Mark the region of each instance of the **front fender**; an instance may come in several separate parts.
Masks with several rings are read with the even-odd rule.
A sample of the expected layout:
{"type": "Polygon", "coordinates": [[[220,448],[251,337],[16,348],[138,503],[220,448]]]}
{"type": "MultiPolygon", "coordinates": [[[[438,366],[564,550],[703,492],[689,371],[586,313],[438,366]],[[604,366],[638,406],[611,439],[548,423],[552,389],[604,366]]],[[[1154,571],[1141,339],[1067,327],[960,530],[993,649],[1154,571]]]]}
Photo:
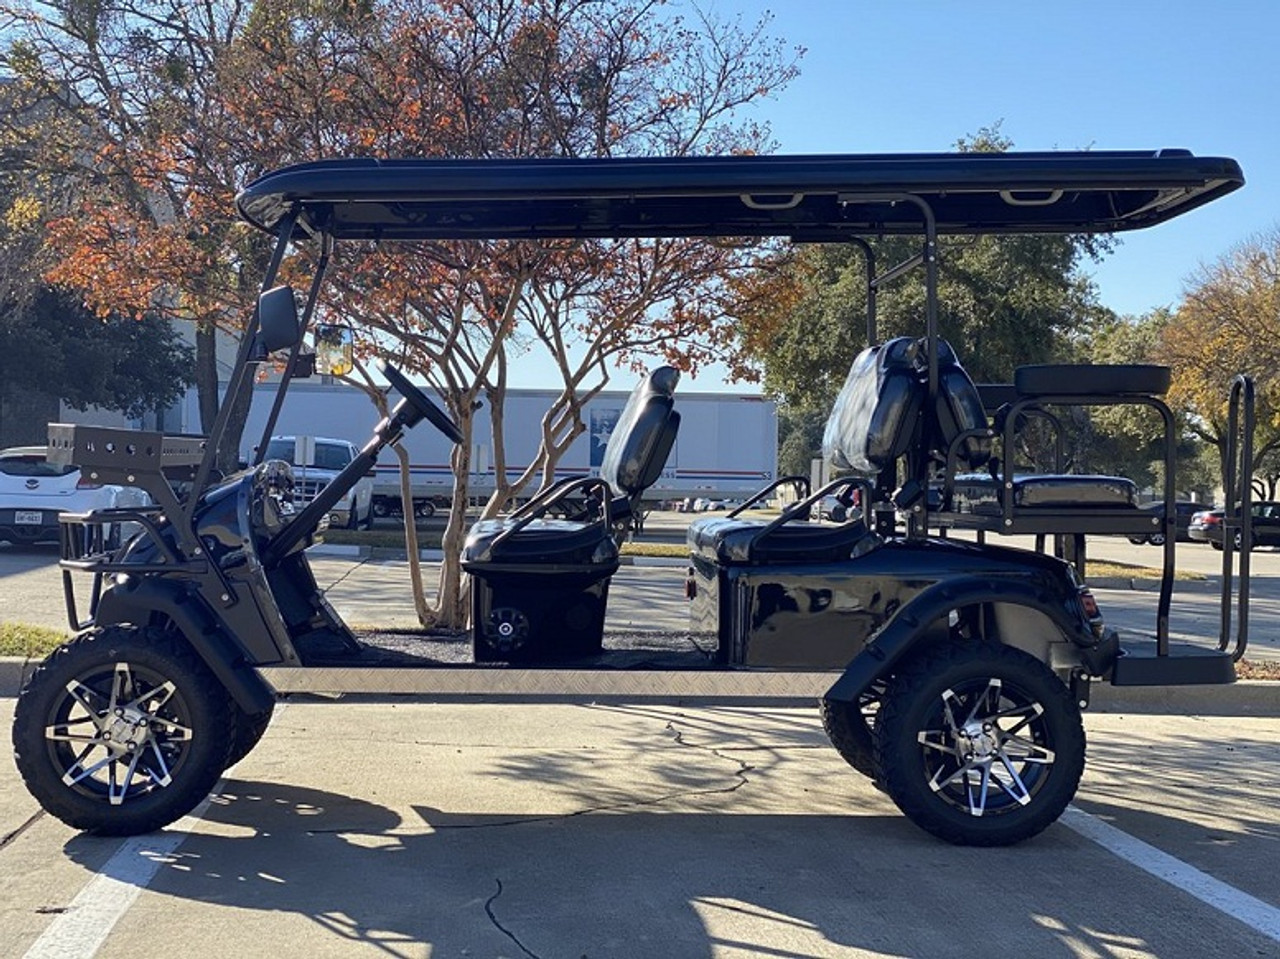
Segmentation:
{"type": "Polygon", "coordinates": [[[870,638],[862,651],[850,662],[841,676],[825,694],[824,699],[834,702],[853,703],[880,678],[891,672],[894,665],[924,637],[929,627],[954,609],[997,602],[1031,607],[1047,616],[1066,637],[1086,651],[1096,648],[1101,641],[1079,620],[1070,616],[1059,600],[1043,588],[1019,581],[972,576],[944,580],[926,588],[905,605],[870,638]]]}
{"type": "Polygon", "coordinates": [[[158,578],[144,578],[126,591],[117,586],[106,590],[100,599],[95,618],[97,624],[126,623],[142,626],[150,622],[154,613],[170,620],[244,711],[252,715],[262,713],[275,702],[275,693],[257,671],[246,662],[244,654],[219,625],[197,597],[187,591],[182,584],[158,578]]]}

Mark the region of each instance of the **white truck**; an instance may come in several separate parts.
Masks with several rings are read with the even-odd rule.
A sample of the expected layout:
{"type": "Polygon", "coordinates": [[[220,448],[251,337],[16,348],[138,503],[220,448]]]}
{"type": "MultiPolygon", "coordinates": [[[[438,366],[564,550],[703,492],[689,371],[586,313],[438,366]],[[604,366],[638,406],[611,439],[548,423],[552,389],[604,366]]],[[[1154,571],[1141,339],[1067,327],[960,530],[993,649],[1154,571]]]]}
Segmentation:
{"type": "MultiPolygon", "coordinates": [[[[678,437],[662,474],[646,496],[651,501],[682,501],[686,499],[740,499],[774,479],[777,472],[777,412],[774,400],[751,394],[677,392],[676,407],[682,417],[678,437]]],[[[301,435],[321,428],[329,436],[361,442],[378,412],[363,391],[343,384],[304,380],[293,383],[275,429],[280,434],[301,435]]],[[[420,516],[448,505],[453,493],[450,443],[436,431],[410,431],[403,441],[410,457],[414,505],[420,516]]],[[[541,436],[541,419],[558,394],[553,390],[511,389],[506,394],[504,417],[508,477],[514,481],[536,454],[541,436]]],[[[599,394],[585,405],[586,432],[575,441],[557,466],[556,478],[597,474],[607,440],[630,391],[610,391],[599,394]]],[[[472,496],[487,497],[495,487],[491,428],[487,409],[475,415],[469,491],[472,496]]],[[[379,459],[372,484],[373,515],[390,515],[401,510],[397,457],[387,452],[379,459]]],[[[255,401],[242,441],[246,451],[259,441],[270,400],[255,401]]],[[[274,387],[264,383],[256,388],[272,394],[274,387]]]]}
{"type": "MultiPolygon", "coordinates": [[[[293,498],[295,507],[305,506],[354,459],[360,448],[346,439],[300,435],[280,435],[270,438],[265,459],[282,460],[293,466],[293,498]]],[[[331,510],[328,517],[330,526],[350,528],[370,528],[374,515],[373,501],[374,483],[371,476],[357,482],[347,497],[331,510]]]]}

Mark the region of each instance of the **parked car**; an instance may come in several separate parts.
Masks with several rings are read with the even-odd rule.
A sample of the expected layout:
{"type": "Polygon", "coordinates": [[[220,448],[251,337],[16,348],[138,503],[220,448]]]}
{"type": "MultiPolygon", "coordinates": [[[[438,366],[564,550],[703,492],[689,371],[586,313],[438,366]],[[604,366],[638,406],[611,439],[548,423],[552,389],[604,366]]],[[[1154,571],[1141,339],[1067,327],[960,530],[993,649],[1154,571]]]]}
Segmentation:
{"type": "MultiPolygon", "coordinates": [[[[1253,546],[1280,546],[1280,502],[1262,501],[1251,504],[1253,546]]],[[[1223,549],[1224,509],[1212,509],[1196,513],[1192,518],[1188,530],[1190,539],[1209,543],[1216,549],[1223,549]]],[[[1241,547],[1241,533],[1237,530],[1234,540],[1235,548],[1241,547]]]]}
{"type": "MultiPolygon", "coordinates": [[[[83,478],[78,467],[53,465],[47,462],[47,448],[41,447],[11,447],[0,452],[0,539],[15,543],[57,542],[59,538],[58,514],[65,512],[83,512],[96,509],[146,506],[151,500],[142,490],[130,487],[98,483],[83,478]]],[[[108,531],[108,543],[115,545],[132,529],[116,527],[108,531]]]]}
{"type": "MultiPolygon", "coordinates": [[[[1190,541],[1189,529],[1193,518],[1197,513],[1213,510],[1213,505],[1179,500],[1175,504],[1175,537],[1177,541],[1190,541]]],[[[1164,545],[1165,535],[1162,526],[1158,530],[1146,535],[1129,535],[1129,540],[1136,545],[1147,544],[1159,546],[1164,545]]],[[[1164,514],[1164,502],[1145,504],[1142,508],[1163,520],[1164,514]]]]}

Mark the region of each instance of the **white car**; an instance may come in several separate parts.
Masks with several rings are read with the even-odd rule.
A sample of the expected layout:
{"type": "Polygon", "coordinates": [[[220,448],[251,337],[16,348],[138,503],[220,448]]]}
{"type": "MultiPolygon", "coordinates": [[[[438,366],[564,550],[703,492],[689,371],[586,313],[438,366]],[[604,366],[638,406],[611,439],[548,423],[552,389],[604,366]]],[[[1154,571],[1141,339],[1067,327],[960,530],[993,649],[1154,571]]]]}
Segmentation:
{"type": "MultiPolygon", "coordinates": [[[[294,489],[294,506],[299,509],[310,503],[360,452],[354,444],[346,440],[318,437],[275,436],[270,439],[265,459],[284,460],[293,467],[294,489]]],[[[372,477],[366,476],[360,479],[345,499],[330,511],[329,522],[332,527],[371,528],[374,516],[372,477]]]]}
{"type": "MultiPolygon", "coordinates": [[[[0,539],[16,543],[55,542],[59,540],[58,514],[64,512],[84,512],[96,509],[147,506],[150,501],[146,493],[137,488],[92,482],[83,478],[78,467],[54,465],[48,462],[46,447],[16,447],[0,451],[0,539]]],[[[119,543],[121,536],[120,529],[112,529],[108,535],[109,543],[119,543]]],[[[135,523],[124,529],[125,535],[137,528],[135,523]]]]}

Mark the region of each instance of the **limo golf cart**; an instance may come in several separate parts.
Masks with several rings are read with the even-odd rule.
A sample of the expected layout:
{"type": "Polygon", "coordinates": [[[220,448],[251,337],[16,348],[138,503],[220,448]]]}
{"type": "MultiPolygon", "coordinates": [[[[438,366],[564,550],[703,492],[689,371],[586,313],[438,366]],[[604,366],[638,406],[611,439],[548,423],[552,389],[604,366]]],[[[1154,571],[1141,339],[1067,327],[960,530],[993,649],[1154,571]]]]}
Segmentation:
{"type": "MultiPolygon", "coordinates": [[[[850,766],[876,781],[917,825],[952,843],[1002,846],[1037,834],[1058,817],[1074,794],[1085,763],[1081,711],[1094,681],[1133,686],[1230,683],[1246,637],[1249,517],[1247,476],[1228,476],[1244,538],[1234,648],[1230,641],[1231,556],[1224,555],[1224,632],[1216,648],[1169,642],[1175,511],[1165,510],[1164,572],[1153,642],[1123,646],[1104,621],[1078,569],[1086,535],[1157,533],[1124,478],[1021,471],[1017,433],[1035,420],[1061,427],[1063,407],[1136,404],[1156,410],[1164,427],[1164,501],[1173,503],[1175,419],[1162,399],[1170,371],[1155,366],[1043,366],[1019,368],[1012,384],[975,385],[962,367],[963,346],[938,337],[938,236],[956,234],[1108,233],[1153,226],[1236,189],[1244,182],[1236,162],[1178,151],[1047,153],[498,160],[331,159],[282,169],[252,182],[236,200],[242,217],[276,239],[261,295],[239,350],[227,397],[251,387],[257,365],[285,351],[295,360],[316,307],[321,275],[301,299],[276,279],[291,245],[312,246],[320,275],[334,243],[491,239],[535,241],[700,236],[856,243],[867,258],[867,348],[854,358],[825,430],[824,454],[840,475],[820,489],[786,477],[725,517],[697,519],[688,529],[688,636],[613,641],[603,624],[622,533],[671,451],[679,430],[678,371],[659,367],[640,380],[611,436],[599,475],[557,484],[512,515],[476,524],[460,558],[473,583],[471,635],[399,637],[394,647],[348,629],[318,589],[305,553],[325,516],[389,445],[423,421],[459,441],[452,418],[393,366],[384,373],[401,398],[352,463],[302,510],[290,511],[290,467],[262,457],[234,476],[217,475],[215,457],[227,434],[227,401],[207,438],[51,424],[48,455],[101,481],[143,487],[156,506],[63,516],[61,565],[74,637],[36,670],[18,700],[13,735],[19,771],[46,810],[78,829],[105,834],[145,833],[191,810],[265,732],[278,692],[401,692],[440,696],[728,700],[767,695],[819,697],[826,733],[850,766]],[[879,342],[875,324],[876,290],[918,268],[928,291],[917,335],[879,342]],[[878,270],[871,239],[917,236],[920,249],[906,262],[878,270]],[[106,549],[103,530],[126,519],[144,528],[120,549],[106,549]],[[1043,552],[994,545],[1003,533],[1059,544],[1043,552]],[[814,507],[834,495],[850,506],[843,522],[822,521],[814,507]],[[799,491],[780,513],[758,510],[785,484],[799,491]]],[[[1252,390],[1243,378],[1232,391],[1233,424],[1247,464],[1252,390]]],[[[262,435],[271,436],[279,397],[262,435]]]]}

